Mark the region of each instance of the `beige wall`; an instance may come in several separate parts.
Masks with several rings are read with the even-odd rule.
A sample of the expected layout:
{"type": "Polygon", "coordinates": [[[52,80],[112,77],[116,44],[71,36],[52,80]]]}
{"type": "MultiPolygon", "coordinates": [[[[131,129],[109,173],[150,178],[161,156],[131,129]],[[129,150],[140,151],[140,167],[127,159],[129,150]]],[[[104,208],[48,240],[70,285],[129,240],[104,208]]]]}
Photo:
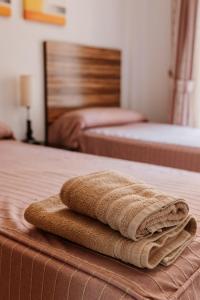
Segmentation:
{"type": "Polygon", "coordinates": [[[171,26],[170,22],[171,18],[171,0],[129,0],[128,19],[128,30],[129,32],[127,40],[128,56],[129,65],[128,74],[129,80],[127,88],[128,102],[130,103],[130,107],[134,108],[146,114],[153,121],[165,122],[169,120],[170,98],[170,90],[168,72],[170,65],[170,38],[171,26]]]}
{"type": "Polygon", "coordinates": [[[17,138],[22,138],[25,133],[25,110],[19,106],[18,86],[17,79],[20,74],[34,74],[34,100],[31,113],[34,124],[34,131],[37,139],[43,139],[44,133],[44,110],[43,69],[42,42],[46,40],[64,40],[97,46],[112,47],[123,49],[123,90],[122,94],[123,105],[141,110],[154,120],[164,121],[167,119],[168,97],[167,71],[169,63],[169,44],[170,40],[169,31],[169,0],[68,0],[68,27],[59,27],[26,21],[21,17],[22,13],[21,0],[12,1],[14,16],[9,19],[0,18],[0,52],[1,56],[0,63],[0,120],[5,120],[14,128],[17,138]]]}
{"type": "Polygon", "coordinates": [[[34,86],[34,102],[32,106],[32,117],[34,124],[34,128],[35,136],[39,139],[43,139],[44,129],[44,113],[43,68],[42,43],[45,40],[63,40],[100,46],[122,48],[123,5],[124,1],[118,0],[67,0],[68,4],[68,26],[65,28],[26,21],[21,18],[22,10],[22,0],[13,1],[14,16],[9,19],[0,18],[0,52],[1,56],[0,63],[0,119],[8,122],[14,129],[17,137],[21,139],[24,135],[25,125],[25,113],[23,108],[19,107],[19,98],[17,95],[17,88],[16,79],[21,74],[28,73],[35,75],[34,86]]]}

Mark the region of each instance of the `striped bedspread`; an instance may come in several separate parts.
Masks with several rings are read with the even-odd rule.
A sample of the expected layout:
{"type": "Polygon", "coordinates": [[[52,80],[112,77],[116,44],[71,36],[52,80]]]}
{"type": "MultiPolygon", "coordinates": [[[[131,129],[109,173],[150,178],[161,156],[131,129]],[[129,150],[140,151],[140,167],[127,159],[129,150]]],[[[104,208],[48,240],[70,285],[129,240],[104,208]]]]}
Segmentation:
{"type": "Polygon", "coordinates": [[[62,300],[67,299],[75,300],[84,299],[91,300],[100,299],[106,300],[117,299],[126,300],[130,299],[139,300],[151,299],[158,300],[199,300],[200,294],[200,243],[199,230],[196,238],[173,265],[167,268],[160,266],[154,270],[142,270],[108,257],[96,253],[52,235],[36,229],[25,221],[23,216],[24,210],[30,203],[58,193],[64,181],[74,176],[107,169],[117,170],[153,185],[166,192],[185,198],[189,202],[192,213],[199,219],[200,213],[200,174],[138,163],[92,156],[47,148],[39,146],[31,146],[13,141],[0,141],[0,299],[24,300],[29,299],[62,300]]]}
{"type": "Polygon", "coordinates": [[[137,123],[121,126],[117,126],[97,128],[89,129],[83,132],[80,137],[80,150],[85,153],[117,158],[165,166],[187,170],[191,171],[200,172],[200,129],[165,124],[147,123],[137,123]]]}

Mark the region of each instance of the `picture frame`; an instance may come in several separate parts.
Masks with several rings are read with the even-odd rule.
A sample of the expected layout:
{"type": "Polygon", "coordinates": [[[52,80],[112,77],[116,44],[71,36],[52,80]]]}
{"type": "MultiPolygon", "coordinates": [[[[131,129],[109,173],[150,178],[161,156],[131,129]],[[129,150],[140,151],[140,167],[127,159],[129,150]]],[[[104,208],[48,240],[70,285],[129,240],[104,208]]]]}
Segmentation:
{"type": "Polygon", "coordinates": [[[12,15],[11,0],[0,0],[0,16],[6,17],[10,17],[12,15]]]}
{"type": "Polygon", "coordinates": [[[66,15],[67,11],[66,4],[66,0],[24,0],[24,17],[26,20],[40,22],[46,23],[63,26],[66,25],[66,15]]]}

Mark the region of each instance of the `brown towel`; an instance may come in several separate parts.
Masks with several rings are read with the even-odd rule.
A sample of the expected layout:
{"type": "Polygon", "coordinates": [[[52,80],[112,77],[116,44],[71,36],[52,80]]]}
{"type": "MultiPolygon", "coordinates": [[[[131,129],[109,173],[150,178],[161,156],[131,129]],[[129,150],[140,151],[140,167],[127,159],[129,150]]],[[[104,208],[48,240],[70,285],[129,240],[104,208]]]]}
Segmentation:
{"type": "Polygon", "coordinates": [[[136,182],[132,179],[115,172],[109,171],[104,171],[74,178],[68,181],[63,185],[60,196],[64,204],[74,211],[91,217],[109,225],[113,229],[119,231],[123,236],[136,241],[162,231],[168,229],[181,223],[187,218],[189,210],[187,203],[183,199],[175,198],[160,192],[145,184],[136,182]]]}
{"type": "Polygon", "coordinates": [[[160,263],[167,266],[174,262],[176,259],[190,242],[196,231],[196,222],[194,218],[189,216],[179,225],[161,233],[157,233],[147,238],[142,239],[139,241],[135,242],[121,236],[119,232],[112,230],[109,226],[105,225],[98,221],[86,216],[80,215],[70,210],[63,204],[57,195],[46,200],[33,204],[26,210],[25,215],[26,220],[37,227],[65,238],[71,241],[101,253],[113,257],[142,268],[147,268],[151,269],[155,267],[160,263]]]}

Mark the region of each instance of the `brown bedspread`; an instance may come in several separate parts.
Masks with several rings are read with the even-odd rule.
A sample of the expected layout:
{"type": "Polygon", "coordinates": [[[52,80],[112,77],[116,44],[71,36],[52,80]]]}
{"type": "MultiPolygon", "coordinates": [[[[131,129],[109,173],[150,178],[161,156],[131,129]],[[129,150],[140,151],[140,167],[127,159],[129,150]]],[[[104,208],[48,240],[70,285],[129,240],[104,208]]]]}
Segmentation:
{"type": "Polygon", "coordinates": [[[200,129],[185,127],[175,126],[164,124],[148,123],[144,123],[140,123],[130,124],[122,126],[118,126],[90,129],[83,132],[80,138],[80,148],[82,152],[87,153],[136,161],[188,170],[200,172],[200,129]]]}
{"type": "Polygon", "coordinates": [[[191,211],[199,220],[200,212],[200,174],[137,163],[86,155],[36,146],[31,146],[11,141],[0,141],[0,299],[24,300],[29,299],[61,300],[68,299],[74,300],[85,299],[109,299],[135,299],[142,300],[147,299],[178,300],[198,300],[200,295],[200,248],[199,229],[195,240],[172,266],[167,268],[161,266],[152,271],[142,270],[86,249],[62,239],[33,228],[23,218],[24,209],[33,201],[42,199],[58,192],[63,182],[71,177],[95,171],[110,169],[122,171],[159,188],[169,193],[186,198],[190,205],[191,211]]]}

